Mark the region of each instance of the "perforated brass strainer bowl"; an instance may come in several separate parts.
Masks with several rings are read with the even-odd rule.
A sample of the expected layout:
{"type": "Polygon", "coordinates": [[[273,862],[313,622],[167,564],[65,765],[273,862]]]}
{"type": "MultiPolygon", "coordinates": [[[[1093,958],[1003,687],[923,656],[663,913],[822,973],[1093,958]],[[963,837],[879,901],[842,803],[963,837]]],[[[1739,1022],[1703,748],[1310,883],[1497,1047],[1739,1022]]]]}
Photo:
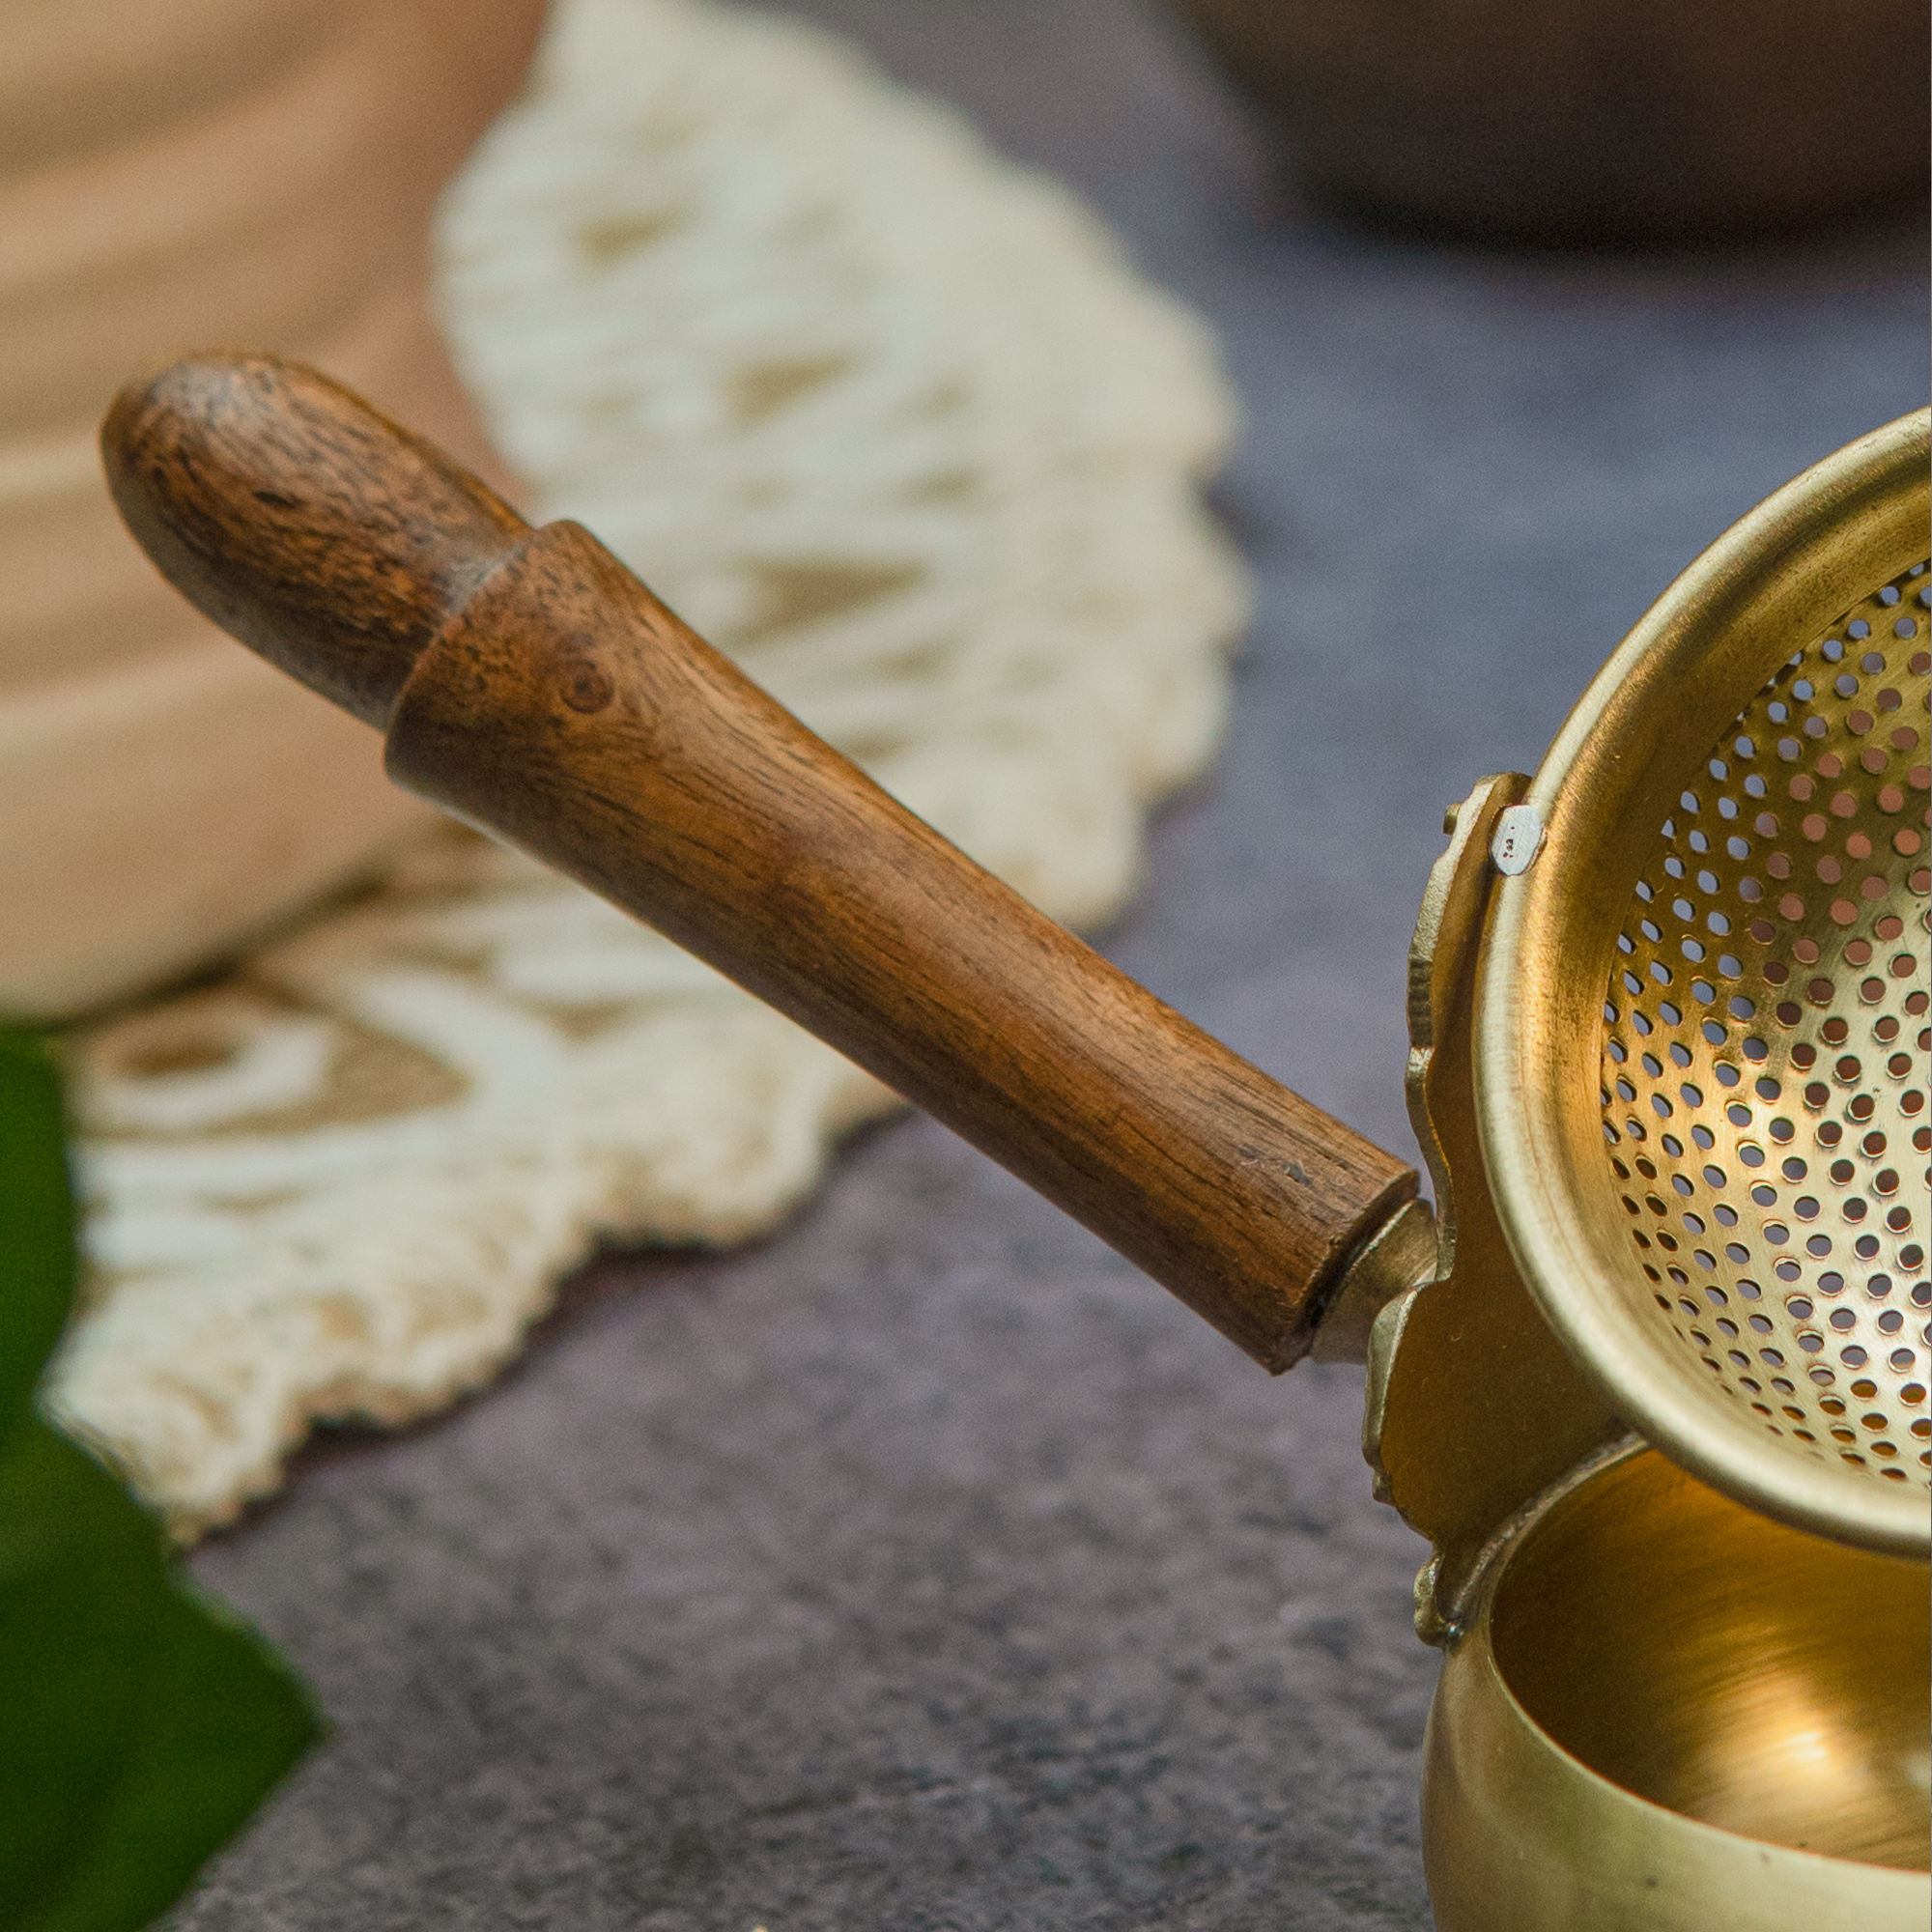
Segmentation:
{"type": "Polygon", "coordinates": [[[1926,571],[1926,417],[1919,413],[1852,444],[1765,502],[1687,571],[1610,661],[1570,720],[1526,796],[1547,841],[1525,871],[1499,881],[1478,998],[1478,1104],[1487,1176],[1512,1249],[1543,1313],[1621,1416],[1692,1473],[1777,1520],[1875,1549],[1923,1555],[1928,1536],[1926,1193],[1926,699],[1932,575],[1926,571]]]}

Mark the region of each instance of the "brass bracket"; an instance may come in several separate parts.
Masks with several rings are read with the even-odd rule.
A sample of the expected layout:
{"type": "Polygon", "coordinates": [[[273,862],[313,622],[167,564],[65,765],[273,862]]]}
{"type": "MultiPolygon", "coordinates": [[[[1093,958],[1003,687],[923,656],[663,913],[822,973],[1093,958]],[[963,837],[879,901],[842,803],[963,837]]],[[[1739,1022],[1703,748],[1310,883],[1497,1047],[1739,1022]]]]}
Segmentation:
{"type": "Polygon", "coordinates": [[[1435,1545],[1435,1556],[1417,1579],[1416,1627],[1426,1642],[1453,1646],[1497,1540],[1540,1493],[1626,1430],[1550,1331],[1516,1267],[1489,1193],[1477,1129],[1472,1039],[1477,966],[1491,904],[1496,820],[1523,798],[1531,781],[1518,773],[1486,778],[1445,820],[1451,842],[1432,871],[1409,953],[1407,1106],[1435,1188],[1437,1230],[1434,1276],[1391,1299],[1373,1320],[1364,1444],[1378,1493],[1435,1545]]]}
{"type": "Polygon", "coordinates": [[[1374,1325],[1382,1309],[1417,1285],[1435,1278],[1438,1242],[1435,1221],[1427,1203],[1411,1199],[1351,1256],[1315,1332],[1308,1358],[1318,1361],[1366,1363],[1374,1325]]]}

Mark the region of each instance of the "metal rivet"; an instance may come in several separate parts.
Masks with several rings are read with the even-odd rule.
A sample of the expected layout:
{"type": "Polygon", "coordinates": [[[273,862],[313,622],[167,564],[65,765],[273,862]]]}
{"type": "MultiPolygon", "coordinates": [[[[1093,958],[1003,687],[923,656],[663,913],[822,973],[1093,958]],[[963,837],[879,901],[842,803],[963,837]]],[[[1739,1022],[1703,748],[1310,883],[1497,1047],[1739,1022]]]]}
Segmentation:
{"type": "Polygon", "coordinates": [[[1507,876],[1516,876],[1526,872],[1542,849],[1547,832],[1534,806],[1520,804],[1505,809],[1499,815],[1492,847],[1492,857],[1497,870],[1507,876]]]}

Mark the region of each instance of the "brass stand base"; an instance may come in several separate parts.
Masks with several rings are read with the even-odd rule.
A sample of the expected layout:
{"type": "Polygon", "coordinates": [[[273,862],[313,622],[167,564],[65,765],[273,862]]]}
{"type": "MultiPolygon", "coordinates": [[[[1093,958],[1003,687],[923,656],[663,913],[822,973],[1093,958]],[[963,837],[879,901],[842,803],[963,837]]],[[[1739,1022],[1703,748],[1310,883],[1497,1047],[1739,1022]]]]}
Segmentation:
{"type": "Polygon", "coordinates": [[[1695,1483],[1656,1453],[1642,1450],[1599,1471],[1542,1512],[1499,1568],[1465,1636],[1446,1659],[1425,1745],[1425,1857],[1441,1932],[1806,1932],[1854,1924],[1862,1932],[1922,1932],[1932,1915],[1932,1878],[1927,1877],[1927,1605],[1922,1566],[1841,1547],[1776,1524],[1695,1483]]]}

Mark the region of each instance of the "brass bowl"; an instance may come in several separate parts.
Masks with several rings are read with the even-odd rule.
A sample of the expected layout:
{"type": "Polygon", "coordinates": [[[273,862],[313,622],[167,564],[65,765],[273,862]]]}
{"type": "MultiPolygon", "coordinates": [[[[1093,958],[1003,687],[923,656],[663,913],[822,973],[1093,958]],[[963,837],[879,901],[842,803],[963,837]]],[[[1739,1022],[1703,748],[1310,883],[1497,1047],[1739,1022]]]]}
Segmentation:
{"type": "Polygon", "coordinates": [[[1695,1482],[1653,1450],[1624,1452],[1544,1508],[1500,1559],[1466,1635],[1448,1655],[1429,1723],[1424,1788],[1425,1858],[1441,1932],[1577,1932],[1642,1927],[1648,1932],[1923,1931],[1932,1909],[1928,1862],[1928,1607],[1923,1566],[1837,1545],[1778,1523],[1695,1482]]]}
{"type": "Polygon", "coordinates": [[[1686,0],[1638,8],[1610,0],[1174,0],[1233,75],[1275,121],[1310,184],[1327,198],[1379,217],[1486,239],[1629,246],[1792,227],[1925,190],[1927,16],[1916,0],[1686,0]]]}

